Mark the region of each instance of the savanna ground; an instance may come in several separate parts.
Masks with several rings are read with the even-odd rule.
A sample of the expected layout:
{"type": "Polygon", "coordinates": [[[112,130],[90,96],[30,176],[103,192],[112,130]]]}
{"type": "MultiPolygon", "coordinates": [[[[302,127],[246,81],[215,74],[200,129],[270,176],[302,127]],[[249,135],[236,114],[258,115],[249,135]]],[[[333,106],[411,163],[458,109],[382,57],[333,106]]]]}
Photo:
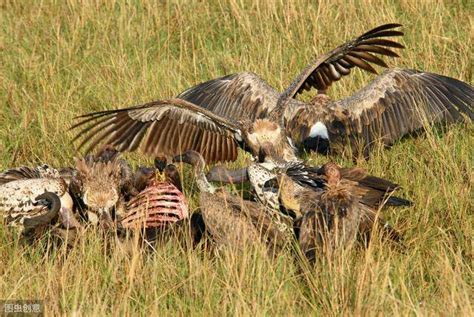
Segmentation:
{"type": "MultiPolygon", "coordinates": [[[[473,8],[469,1],[308,1],[169,1],[4,1],[0,1],[0,169],[46,162],[54,166],[72,165],[75,152],[68,127],[74,116],[85,112],[138,104],[175,95],[191,85],[226,74],[247,70],[257,73],[281,91],[314,55],[328,51],[346,40],[382,23],[397,22],[404,24],[406,50],[401,52],[402,59],[388,61],[392,66],[421,69],[447,75],[472,83],[473,69],[473,8]]],[[[383,214],[404,234],[407,250],[403,252],[375,238],[368,249],[355,248],[314,268],[299,270],[289,251],[276,259],[269,259],[256,249],[237,255],[222,253],[217,257],[182,247],[172,240],[151,253],[136,251],[130,254],[115,248],[107,255],[99,237],[92,232],[71,251],[23,246],[11,231],[0,228],[0,299],[45,299],[48,314],[102,315],[107,314],[178,314],[215,315],[226,313],[245,315],[291,315],[304,314],[327,315],[353,314],[360,315],[473,315],[473,235],[472,167],[474,138],[472,125],[460,124],[445,129],[436,128],[417,138],[405,138],[388,151],[376,151],[369,162],[361,160],[356,163],[374,174],[388,178],[404,186],[399,194],[414,201],[414,207],[388,210],[383,214]]],[[[354,91],[373,77],[355,70],[352,75],[336,84],[330,92],[335,98],[354,91]]],[[[151,163],[151,159],[135,154],[129,156],[134,164],[151,163]]],[[[349,157],[333,157],[336,162],[349,166],[355,165],[349,157]]],[[[313,164],[327,161],[325,157],[311,156],[313,164]]],[[[191,179],[187,179],[189,193],[194,192],[191,179]]],[[[236,165],[243,165],[247,157],[242,156],[236,165]]]]}

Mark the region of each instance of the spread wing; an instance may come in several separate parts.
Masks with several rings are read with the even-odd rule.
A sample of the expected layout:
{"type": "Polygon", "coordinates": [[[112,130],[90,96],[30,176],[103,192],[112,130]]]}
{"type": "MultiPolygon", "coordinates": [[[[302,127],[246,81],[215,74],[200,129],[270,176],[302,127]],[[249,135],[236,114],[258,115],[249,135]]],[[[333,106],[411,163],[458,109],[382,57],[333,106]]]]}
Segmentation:
{"type": "Polygon", "coordinates": [[[177,98],[184,99],[208,110],[219,116],[232,120],[245,119],[252,121],[256,119],[264,117],[275,107],[280,94],[275,90],[256,74],[248,72],[242,72],[211,80],[192,87],[179,94],[177,98]]]}
{"type": "Polygon", "coordinates": [[[170,100],[156,101],[143,105],[129,108],[91,113],[79,117],[80,121],[70,129],[80,128],[82,129],[73,140],[82,139],[79,149],[89,142],[88,152],[99,144],[109,144],[119,151],[134,151],[139,148],[146,154],[158,156],[174,156],[188,150],[194,150],[202,154],[207,163],[218,161],[231,161],[237,158],[237,143],[242,139],[237,125],[202,108],[181,99],[172,99],[170,100]]]}
{"type": "Polygon", "coordinates": [[[474,120],[474,88],[468,84],[452,78],[440,75],[412,70],[395,69],[386,71],[367,86],[349,97],[338,101],[329,105],[329,114],[325,121],[329,128],[329,137],[332,143],[335,139],[348,138],[354,149],[362,145],[365,154],[376,140],[382,140],[384,144],[389,145],[401,137],[422,128],[425,123],[450,122],[462,120],[462,113],[474,120]]]}
{"type": "Polygon", "coordinates": [[[377,73],[371,64],[387,67],[385,61],[373,54],[392,57],[400,57],[390,48],[404,48],[404,46],[394,41],[386,39],[386,37],[402,36],[403,32],[394,30],[402,25],[398,24],[386,24],[373,29],[354,39],[319,57],[305,68],[282,95],[283,99],[295,98],[299,94],[306,90],[315,88],[320,91],[324,91],[334,82],[349,74],[352,68],[357,67],[372,73],[377,73]]]}

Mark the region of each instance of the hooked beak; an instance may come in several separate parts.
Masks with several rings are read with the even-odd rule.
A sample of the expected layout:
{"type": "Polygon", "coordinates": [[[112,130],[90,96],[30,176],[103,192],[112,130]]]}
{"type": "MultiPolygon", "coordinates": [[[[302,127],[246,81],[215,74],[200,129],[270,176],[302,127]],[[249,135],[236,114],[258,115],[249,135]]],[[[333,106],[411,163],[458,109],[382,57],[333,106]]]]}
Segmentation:
{"type": "Polygon", "coordinates": [[[165,157],[156,157],[154,160],[154,164],[155,168],[156,168],[162,173],[164,169],[165,169],[167,165],[167,161],[165,157]]]}
{"type": "Polygon", "coordinates": [[[110,213],[110,209],[106,207],[99,209],[99,222],[105,227],[109,227],[113,226],[113,221],[112,217],[110,213]]]}

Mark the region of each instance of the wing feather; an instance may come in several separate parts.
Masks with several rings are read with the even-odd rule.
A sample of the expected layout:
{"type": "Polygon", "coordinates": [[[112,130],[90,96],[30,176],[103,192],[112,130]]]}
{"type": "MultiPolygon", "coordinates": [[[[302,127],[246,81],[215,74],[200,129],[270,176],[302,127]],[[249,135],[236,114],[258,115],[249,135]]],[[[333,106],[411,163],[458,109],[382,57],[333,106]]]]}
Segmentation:
{"type": "Polygon", "coordinates": [[[202,153],[207,162],[236,160],[237,143],[233,137],[241,133],[236,124],[186,101],[178,99],[157,101],[143,105],[129,108],[92,113],[77,117],[80,121],[71,128],[80,130],[74,140],[82,141],[79,148],[88,144],[88,152],[99,144],[109,144],[115,147],[120,151],[133,151],[139,148],[146,154],[172,156],[179,154],[185,150],[195,150],[202,153]],[[229,151],[221,151],[230,144],[233,150],[229,151]]]}
{"type": "Polygon", "coordinates": [[[354,67],[358,67],[372,73],[377,73],[375,69],[369,64],[372,63],[384,67],[388,66],[382,59],[372,54],[377,54],[390,57],[398,57],[398,55],[388,48],[403,48],[404,46],[394,41],[382,38],[385,37],[391,37],[402,36],[403,32],[394,29],[400,27],[401,24],[384,24],[367,32],[355,39],[350,41],[319,57],[305,68],[289,87],[281,96],[280,100],[285,100],[290,98],[294,98],[299,94],[313,87],[321,91],[326,90],[333,82],[350,73],[350,69],[354,67]]]}
{"type": "Polygon", "coordinates": [[[464,113],[470,120],[474,120],[474,88],[470,85],[458,80],[440,75],[412,70],[394,69],[385,72],[368,85],[351,96],[333,103],[328,106],[330,113],[325,123],[332,126],[329,130],[332,140],[348,137],[353,141],[362,139],[363,144],[369,147],[379,138],[388,146],[399,138],[423,127],[425,123],[435,123],[461,121],[464,113]]]}
{"type": "Polygon", "coordinates": [[[280,94],[275,90],[256,74],[249,72],[243,72],[214,79],[197,85],[186,90],[176,97],[193,103],[210,111],[219,116],[232,120],[248,119],[252,121],[258,118],[263,117],[275,107],[280,94]]]}

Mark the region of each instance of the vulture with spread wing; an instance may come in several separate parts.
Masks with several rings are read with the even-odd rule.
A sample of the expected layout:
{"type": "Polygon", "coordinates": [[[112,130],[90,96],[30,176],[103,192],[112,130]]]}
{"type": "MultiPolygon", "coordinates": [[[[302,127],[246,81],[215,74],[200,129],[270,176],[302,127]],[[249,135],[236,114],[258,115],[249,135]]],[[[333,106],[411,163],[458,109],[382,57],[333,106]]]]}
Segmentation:
{"type": "Polygon", "coordinates": [[[463,113],[473,120],[474,89],[470,85],[449,77],[412,70],[393,69],[384,72],[368,85],[349,97],[334,101],[325,94],[326,89],[334,82],[349,74],[352,68],[357,67],[376,74],[373,65],[388,67],[379,56],[397,57],[393,50],[404,46],[388,38],[403,35],[398,29],[399,24],[385,24],[365,33],[316,59],[298,76],[286,91],[280,94],[254,73],[241,73],[227,76],[202,83],[183,92],[175,99],[153,102],[143,105],[129,108],[91,113],[79,117],[80,121],[72,127],[82,129],[73,140],[82,139],[81,147],[89,142],[89,150],[101,143],[109,143],[121,151],[133,151],[139,148],[147,154],[171,156],[187,150],[194,150],[202,154],[207,162],[236,160],[239,145],[257,157],[263,145],[270,144],[274,150],[271,156],[288,161],[296,159],[297,148],[322,152],[341,149],[349,142],[356,153],[362,151],[366,156],[371,146],[379,140],[388,146],[402,136],[423,127],[424,122],[451,122],[461,120],[463,113]],[[316,88],[319,94],[308,104],[295,99],[299,94],[311,88],[316,88]]]}
{"type": "Polygon", "coordinates": [[[205,82],[183,91],[178,97],[187,100],[229,120],[243,118],[254,120],[266,118],[278,108],[282,109],[280,118],[287,135],[299,149],[325,153],[330,150],[341,151],[349,143],[357,155],[361,150],[366,157],[370,149],[378,140],[388,146],[401,137],[420,129],[426,123],[461,121],[463,113],[473,120],[474,89],[471,85],[455,79],[436,74],[406,69],[388,69],[366,86],[350,96],[339,100],[331,100],[326,93],[327,88],[343,77],[350,74],[352,68],[356,67],[372,73],[377,73],[373,66],[389,67],[379,56],[398,57],[394,49],[400,49],[404,46],[388,38],[403,35],[401,31],[395,30],[402,25],[396,24],[386,24],[373,29],[325,54],[321,55],[307,66],[283,93],[278,92],[256,74],[245,72],[226,76],[205,82]],[[296,99],[301,93],[312,88],[317,89],[317,94],[309,104],[296,99]]]}
{"type": "Polygon", "coordinates": [[[100,143],[110,144],[120,151],[134,151],[140,147],[145,154],[170,157],[186,150],[193,150],[199,152],[207,162],[226,161],[234,161],[237,157],[238,149],[240,145],[257,157],[262,146],[267,143],[272,144],[273,156],[289,161],[295,159],[295,149],[289,141],[284,131],[276,120],[266,119],[252,121],[246,120],[228,120],[213,113],[203,108],[181,99],[171,99],[153,102],[143,105],[124,109],[104,111],[92,113],[81,116],[82,120],[71,128],[83,127],[73,140],[84,138],[79,148],[90,142],[87,152],[100,143]]]}

